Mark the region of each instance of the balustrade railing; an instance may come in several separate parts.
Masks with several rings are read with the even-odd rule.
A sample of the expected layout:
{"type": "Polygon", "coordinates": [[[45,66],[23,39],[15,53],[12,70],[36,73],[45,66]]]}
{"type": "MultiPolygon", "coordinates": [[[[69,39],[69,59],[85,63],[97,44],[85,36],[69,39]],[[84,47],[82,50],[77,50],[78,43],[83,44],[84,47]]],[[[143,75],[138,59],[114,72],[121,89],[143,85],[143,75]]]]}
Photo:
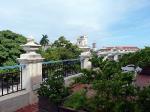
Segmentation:
{"type": "Polygon", "coordinates": [[[22,86],[22,70],[24,66],[25,68],[25,65],[14,65],[16,66],[12,66],[0,67],[0,96],[2,96],[16,92],[20,91],[24,89],[22,86]]]}
{"type": "Polygon", "coordinates": [[[71,59],[69,60],[63,60],[55,61],[43,62],[42,67],[42,77],[43,81],[47,79],[49,75],[50,75],[56,71],[58,70],[62,70],[63,74],[61,74],[65,77],[69,77],[68,76],[74,75],[80,72],[80,59],[71,59]]]}

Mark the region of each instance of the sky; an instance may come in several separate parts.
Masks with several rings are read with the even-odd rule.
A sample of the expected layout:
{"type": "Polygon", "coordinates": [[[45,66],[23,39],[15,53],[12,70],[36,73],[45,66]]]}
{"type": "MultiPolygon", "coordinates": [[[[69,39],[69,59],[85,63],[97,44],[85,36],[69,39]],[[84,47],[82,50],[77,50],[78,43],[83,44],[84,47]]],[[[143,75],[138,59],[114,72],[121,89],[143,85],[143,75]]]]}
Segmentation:
{"type": "Polygon", "coordinates": [[[89,44],[90,46],[94,41],[99,49],[104,46],[137,46],[141,48],[145,46],[150,46],[150,0],[0,0],[0,30],[11,30],[17,33],[19,33],[27,37],[33,36],[38,43],[42,37],[42,34],[47,34],[51,42],[57,39],[61,36],[64,36],[72,42],[76,42],[77,37],[83,35],[87,35],[89,44]]]}

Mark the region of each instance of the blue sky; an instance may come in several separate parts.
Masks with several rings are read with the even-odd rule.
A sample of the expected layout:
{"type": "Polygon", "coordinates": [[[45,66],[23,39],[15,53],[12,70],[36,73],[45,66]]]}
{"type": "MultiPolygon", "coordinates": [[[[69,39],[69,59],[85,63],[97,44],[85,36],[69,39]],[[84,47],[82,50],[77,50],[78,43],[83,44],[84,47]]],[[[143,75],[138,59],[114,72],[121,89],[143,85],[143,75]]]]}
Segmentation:
{"type": "Polygon", "coordinates": [[[38,41],[41,39],[41,34],[46,34],[49,36],[49,40],[52,41],[56,40],[58,37],[64,35],[65,37],[75,43],[77,37],[81,35],[87,35],[88,37],[89,45],[94,42],[96,42],[98,47],[106,46],[127,45],[137,46],[139,47],[150,46],[150,0],[0,0],[0,30],[4,30],[8,29],[18,33],[20,33],[26,36],[30,36],[30,35],[34,36],[35,40],[38,41]]]}

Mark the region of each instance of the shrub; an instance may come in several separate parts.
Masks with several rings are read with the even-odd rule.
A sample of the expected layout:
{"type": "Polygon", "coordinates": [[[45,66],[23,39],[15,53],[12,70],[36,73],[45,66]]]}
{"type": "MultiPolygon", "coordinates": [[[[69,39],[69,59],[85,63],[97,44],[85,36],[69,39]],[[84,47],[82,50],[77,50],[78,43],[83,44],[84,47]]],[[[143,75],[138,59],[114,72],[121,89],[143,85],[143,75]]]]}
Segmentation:
{"type": "Polygon", "coordinates": [[[49,98],[50,101],[56,104],[61,104],[61,103],[66,96],[69,95],[68,87],[67,89],[64,85],[64,79],[62,73],[63,75],[63,71],[59,70],[55,71],[53,74],[49,74],[49,76],[47,80],[42,83],[40,89],[39,87],[38,93],[40,96],[44,96],[49,98]]]}
{"type": "Polygon", "coordinates": [[[73,93],[72,95],[68,97],[64,103],[64,106],[67,107],[74,108],[72,109],[78,110],[82,109],[86,107],[87,98],[86,97],[86,91],[84,88],[83,90],[73,93]]]}
{"type": "Polygon", "coordinates": [[[150,112],[150,105],[149,107],[150,101],[150,87],[147,87],[143,88],[140,92],[139,90],[137,102],[139,109],[140,107],[140,112],[150,112]]]}
{"type": "Polygon", "coordinates": [[[75,83],[79,83],[88,84],[92,82],[93,82],[94,79],[97,79],[100,75],[97,71],[84,69],[80,72],[83,74],[79,77],[75,78],[75,83]]]}

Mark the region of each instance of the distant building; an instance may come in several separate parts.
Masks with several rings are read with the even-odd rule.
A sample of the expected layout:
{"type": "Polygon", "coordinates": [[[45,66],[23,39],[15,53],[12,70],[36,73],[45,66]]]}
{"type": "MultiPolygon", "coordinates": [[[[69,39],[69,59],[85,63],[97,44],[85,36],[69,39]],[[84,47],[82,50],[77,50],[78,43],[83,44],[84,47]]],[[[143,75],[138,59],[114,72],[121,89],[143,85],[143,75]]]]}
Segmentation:
{"type": "Polygon", "coordinates": [[[96,48],[96,43],[92,43],[92,50],[94,51],[98,50],[96,48]]]}
{"type": "Polygon", "coordinates": [[[98,56],[101,56],[105,58],[103,59],[109,59],[113,60],[118,61],[119,58],[124,54],[136,52],[140,49],[138,47],[128,46],[117,46],[115,47],[104,47],[101,49],[97,51],[98,56]]]}
{"type": "Polygon", "coordinates": [[[76,45],[82,50],[86,52],[86,51],[90,51],[90,47],[88,45],[88,40],[87,36],[79,36],[81,37],[77,38],[77,42],[76,45]]]}

